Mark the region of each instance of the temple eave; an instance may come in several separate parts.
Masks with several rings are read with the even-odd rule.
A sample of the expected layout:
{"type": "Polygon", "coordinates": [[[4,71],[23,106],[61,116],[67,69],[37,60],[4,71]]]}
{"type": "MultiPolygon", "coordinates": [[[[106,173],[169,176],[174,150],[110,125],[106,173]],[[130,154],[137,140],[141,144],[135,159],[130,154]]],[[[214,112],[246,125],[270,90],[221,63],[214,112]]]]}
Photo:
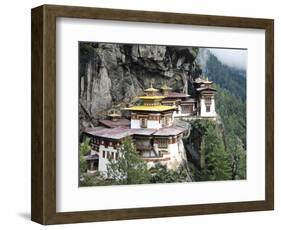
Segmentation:
{"type": "Polygon", "coordinates": [[[139,111],[156,112],[160,112],[165,111],[172,110],[176,109],[176,106],[135,106],[128,108],[124,108],[124,110],[135,111],[139,111]]]}

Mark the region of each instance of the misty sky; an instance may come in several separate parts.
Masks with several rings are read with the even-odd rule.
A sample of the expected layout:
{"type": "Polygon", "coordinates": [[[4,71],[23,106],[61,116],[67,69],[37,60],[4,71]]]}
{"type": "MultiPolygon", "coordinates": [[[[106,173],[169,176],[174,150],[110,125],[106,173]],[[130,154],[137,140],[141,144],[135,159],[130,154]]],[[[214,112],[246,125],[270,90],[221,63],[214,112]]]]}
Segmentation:
{"type": "Polygon", "coordinates": [[[230,66],[235,67],[242,69],[246,69],[247,67],[247,50],[235,49],[227,49],[213,48],[209,48],[209,49],[221,62],[230,66]]]}

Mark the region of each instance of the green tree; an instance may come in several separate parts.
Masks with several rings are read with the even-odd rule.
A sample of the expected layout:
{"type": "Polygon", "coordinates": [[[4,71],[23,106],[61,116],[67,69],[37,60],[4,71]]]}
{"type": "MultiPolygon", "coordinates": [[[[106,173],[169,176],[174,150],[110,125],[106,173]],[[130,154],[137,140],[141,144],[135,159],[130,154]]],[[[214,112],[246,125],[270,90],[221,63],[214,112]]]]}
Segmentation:
{"type": "Polygon", "coordinates": [[[178,167],[180,168],[175,171],[176,170],[170,170],[164,165],[160,165],[162,164],[158,163],[151,169],[150,170],[151,174],[150,183],[169,183],[182,182],[186,182],[187,180],[188,172],[186,171],[188,170],[183,167],[178,167]]]}
{"type": "Polygon", "coordinates": [[[95,184],[95,180],[93,179],[95,179],[93,175],[84,174],[80,179],[80,186],[94,186],[95,184]]]}
{"type": "Polygon", "coordinates": [[[214,124],[209,123],[206,129],[206,131],[204,135],[204,140],[202,148],[204,149],[205,161],[205,167],[202,169],[201,174],[201,180],[214,180],[212,181],[221,180],[227,180],[231,179],[231,170],[230,159],[228,155],[225,150],[224,144],[222,138],[218,132],[218,130],[214,124]]]}
{"type": "Polygon", "coordinates": [[[208,60],[207,61],[205,69],[205,73],[209,78],[209,79],[213,81],[221,87],[227,90],[228,91],[237,98],[241,98],[244,102],[246,98],[246,71],[241,69],[238,69],[234,67],[231,67],[220,62],[215,55],[211,54],[208,60]]]}
{"type": "Polygon", "coordinates": [[[90,142],[90,138],[86,138],[81,144],[80,142],[79,151],[79,164],[80,172],[81,174],[86,172],[87,168],[87,163],[85,159],[85,155],[87,155],[91,150],[90,142]]]}
{"type": "Polygon", "coordinates": [[[100,174],[100,172],[95,172],[93,173],[83,173],[83,175],[80,179],[80,186],[100,186],[111,185],[112,183],[111,181],[106,179],[103,174],[100,174]]]}
{"type": "Polygon", "coordinates": [[[232,178],[233,180],[238,179],[245,179],[246,177],[246,153],[243,147],[243,144],[240,138],[234,135],[229,135],[227,139],[228,146],[227,151],[229,154],[231,158],[231,168],[232,178]]]}
{"type": "Polygon", "coordinates": [[[243,147],[245,150],[246,146],[246,105],[245,101],[242,100],[236,96],[235,96],[229,91],[220,87],[216,84],[215,86],[217,90],[216,99],[216,109],[221,118],[222,121],[224,125],[225,133],[229,135],[235,135],[241,139],[243,144],[243,147]]]}
{"type": "Polygon", "coordinates": [[[118,148],[117,152],[119,156],[118,160],[111,159],[107,166],[108,178],[115,184],[140,184],[149,183],[150,178],[150,174],[147,168],[146,162],[142,160],[137,151],[133,142],[132,138],[128,137],[122,142],[120,147],[118,148]]]}

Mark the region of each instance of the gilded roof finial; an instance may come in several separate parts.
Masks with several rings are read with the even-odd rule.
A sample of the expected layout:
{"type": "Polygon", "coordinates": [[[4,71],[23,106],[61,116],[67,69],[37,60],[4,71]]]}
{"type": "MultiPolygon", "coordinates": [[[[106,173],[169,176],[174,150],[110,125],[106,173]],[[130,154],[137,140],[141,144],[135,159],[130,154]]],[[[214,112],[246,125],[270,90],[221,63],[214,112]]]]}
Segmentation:
{"type": "Polygon", "coordinates": [[[153,88],[154,80],[155,79],[151,79],[150,84],[150,88],[153,88]]]}
{"type": "Polygon", "coordinates": [[[172,88],[167,85],[166,80],[165,83],[162,85],[161,89],[164,90],[172,90],[172,88]]]}

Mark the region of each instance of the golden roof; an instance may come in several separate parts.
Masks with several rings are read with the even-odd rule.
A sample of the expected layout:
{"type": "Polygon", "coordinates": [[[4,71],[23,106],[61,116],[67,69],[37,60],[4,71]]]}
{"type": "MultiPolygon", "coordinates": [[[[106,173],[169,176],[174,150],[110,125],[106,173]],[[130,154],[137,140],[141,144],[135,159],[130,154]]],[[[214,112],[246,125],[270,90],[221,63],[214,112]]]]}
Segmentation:
{"type": "Polygon", "coordinates": [[[160,100],[166,97],[162,96],[140,96],[137,98],[144,100],[146,99],[151,100],[160,100]]]}
{"type": "Polygon", "coordinates": [[[152,82],[151,80],[150,88],[145,89],[144,92],[156,92],[159,90],[154,88],[153,89],[152,82]]]}
{"type": "Polygon", "coordinates": [[[158,105],[151,106],[145,105],[142,105],[138,106],[133,106],[129,108],[125,108],[124,110],[139,111],[145,111],[156,112],[160,112],[174,109],[178,108],[176,106],[172,106],[158,105]]]}
{"type": "Polygon", "coordinates": [[[149,88],[145,89],[144,92],[157,92],[159,90],[152,87],[149,88]]]}
{"type": "Polygon", "coordinates": [[[115,109],[114,111],[107,115],[110,117],[120,117],[121,115],[117,113],[116,113],[115,109]]]}
{"type": "Polygon", "coordinates": [[[163,90],[172,90],[172,88],[167,86],[167,84],[165,84],[160,88],[163,90]]]}
{"type": "Polygon", "coordinates": [[[111,113],[113,114],[109,114],[108,116],[113,117],[118,117],[122,116],[116,113],[111,113]]]}
{"type": "Polygon", "coordinates": [[[176,100],[164,100],[160,103],[170,103],[179,102],[182,100],[178,99],[174,99],[176,100]]]}

